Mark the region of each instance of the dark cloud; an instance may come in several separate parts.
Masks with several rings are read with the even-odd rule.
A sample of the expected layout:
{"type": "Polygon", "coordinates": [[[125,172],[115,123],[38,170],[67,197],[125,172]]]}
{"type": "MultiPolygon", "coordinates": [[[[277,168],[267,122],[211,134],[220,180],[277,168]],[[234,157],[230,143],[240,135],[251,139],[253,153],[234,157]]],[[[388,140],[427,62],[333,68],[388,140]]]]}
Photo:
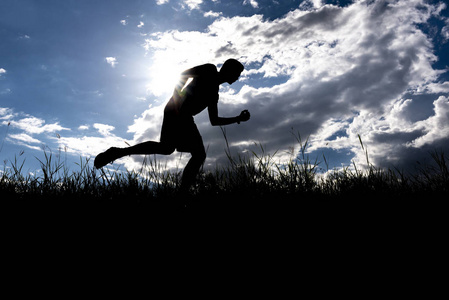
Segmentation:
{"type": "Polygon", "coordinates": [[[422,130],[415,130],[411,132],[396,132],[398,133],[390,132],[382,132],[373,134],[372,138],[372,142],[377,143],[398,144],[405,144],[410,142],[421,136],[423,136],[425,132],[422,130]]]}
{"type": "Polygon", "coordinates": [[[263,36],[268,39],[276,39],[297,38],[308,37],[313,34],[310,30],[327,30],[331,31],[346,22],[346,18],[339,18],[343,11],[341,8],[334,6],[325,6],[316,11],[304,12],[297,10],[290,14],[285,18],[273,23],[268,29],[263,32],[263,36]]]}
{"type": "Polygon", "coordinates": [[[233,47],[232,42],[228,42],[227,44],[221,47],[215,52],[215,56],[218,58],[225,57],[225,58],[229,57],[233,57],[237,55],[237,50],[233,47]]]}

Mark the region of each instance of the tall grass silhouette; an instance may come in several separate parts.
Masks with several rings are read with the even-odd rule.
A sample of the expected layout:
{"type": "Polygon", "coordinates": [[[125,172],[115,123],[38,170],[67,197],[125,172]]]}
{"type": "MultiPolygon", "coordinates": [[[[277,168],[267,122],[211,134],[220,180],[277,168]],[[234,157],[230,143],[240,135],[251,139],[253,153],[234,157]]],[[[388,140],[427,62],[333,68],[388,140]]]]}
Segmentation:
{"type": "MultiPolygon", "coordinates": [[[[370,200],[389,201],[438,198],[448,195],[449,180],[448,157],[443,153],[435,152],[430,154],[435,164],[420,168],[417,174],[407,174],[399,170],[378,168],[371,164],[366,150],[360,138],[360,144],[366,155],[368,168],[361,169],[355,164],[351,167],[329,170],[327,159],[323,156],[326,173],[318,172],[321,161],[311,159],[307,153],[308,139],[304,140],[297,133],[295,137],[299,147],[299,154],[293,155],[287,163],[276,162],[277,152],[271,154],[266,152],[262,144],[257,144],[258,150],[242,155],[232,156],[228,145],[225,150],[229,163],[211,170],[202,170],[196,184],[191,190],[191,201],[200,206],[216,205],[239,206],[276,205],[280,206],[291,205],[307,201],[356,201],[361,202],[370,200]]],[[[81,157],[77,164],[79,170],[70,170],[59,155],[49,154],[44,149],[44,159],[38,159],[40,166],[40,175],[28,173],[24,176],[23,167],[26,159],[19,155],[5,164],[0,177],[0,191],[2,198],[11,201],[25,201],[35,203],[81,204],[86,205],[114,203],[129,204],[170,205],[177,201],[181,175],[181,171],[170,171],[153,156],[146,156],[140,170],[134,171],[106,168],[99,170],[93,168],[90,159],[81,157]]],[[[226,131],[223,131],[227,146],[226,131]]]]}

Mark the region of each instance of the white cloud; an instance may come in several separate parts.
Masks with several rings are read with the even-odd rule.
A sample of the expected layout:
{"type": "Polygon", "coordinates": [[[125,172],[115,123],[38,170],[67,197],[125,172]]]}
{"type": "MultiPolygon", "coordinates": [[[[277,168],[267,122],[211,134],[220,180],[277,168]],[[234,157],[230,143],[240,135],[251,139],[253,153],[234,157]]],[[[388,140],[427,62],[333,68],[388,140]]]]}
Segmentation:
{"type": "Polygon", "coordinates": [[[210,11],[206,12],[203,14],[205,18],[206,17],[211,17],[216,18],[222,15],[222,12],[217,12],[210,11]]]}
{"type": "MultiPolygon", "coordinates": [[[[0,120],[8,120],[12,119],[15,115],[12,110],[13,109],[0,107],[0,120]]],[[[8,124],[4,122],[1,124],[6,125],[8,124]]]]}
{"type": "Polygon", "coordinates": [[[250,5],[254,8],[258,8],[258,4],[257,1],[253,0],[244,0],[243,3],[243,5],[250,5]]]}
{"type": "MultiPolygon", "coordinates": [[[[65,128],[59,125],[59,123],[45,124],[45,120],[31,116],[29,116],[18,120],[13,120],[9,121],[10,125],[15,128],[22,130],[29,134],[35,134],[50,133],[57,132],[65,130],[70,130],[69,128],[65,128]]],[[[3,122],[4,125],[7,122],[3,122]]]]}
{"type": "Polygon", "coordinates": [[[105,57],[106,62],[112,66],[114,68],[118,63],[116,58],[114,57],[105,57]]]}
{"type": "Polygon", "coordinates": [[[170,2],[169,1],[169,0],[156,0],[156,4],[159,5],[165,4],[170,2]]]}
{"type": "Polygon", "coordinates": [[[431,82],[424,86],[424,92],[427,93],[432,94],[445,93],[449,93],[449,81],[445,81],[447,82],[431,82]]]}
{"type": "MultiPolygon", "coordinates": [[[[146,41],[145,47],[153,56],[152,74],[156,74],[147,89],[168,100],[172,89],[162,85],[166,80],[157,70],[171,70],[165,74],[179,74],[183,69],[207,62],[218,64],[231,57],[237,58],[247,66],[242,79],[246,84],[235,94],[222,89],[218,112],[224,116],[235,116],[243,109],[249,109],[252,115],[251,120],[238,126],[227,126],[228,137],[234,145],[245,145],[244,141],[255,140],[265,143],[267,151],[284,150],[289,148],[293,142],[289,132],[292,127],[304,136],[312,135],[312,148],[350,149],[361,162],[364,155],[357,138],[359,133],[373,152],[373,157],[380,163],[382,159],[381,149],[374,146],[380,140],[403,139],[402,145],[414,140],[417,147],[427,141],[437,141],[430,135],[425,139],[419,139],[426,131],[403,115],[411,109],[410,101],[401,100],[405,94],[420,95],[427,93],[448,93],[447,82],[438,82],[438,76],[446,70],[434,70],[432,64],[437,60],[432,51],[431,41],[415,24],[426,22],[435,9],[421,1],[401,1],[386,3],[382,1],[358,2],[343,8],[330,5],[321,6],[322,1],[312,1],[315,7],[312,11],[295,10],[276,20],[266,20],[260,15],[245,17],[221,18],[212,23],[205,32],[187,31],[170,31],[157,33],[146,41]],[[255,80],[256,76],[281,80],[279,84],[262,86],[255,80]],[[344,132],[339,138],[328,139],[339,132],[344,132]],[[423,5],[430,9],[420,9],[423,5]]],[[[219,130],[208,125],[207,112],[195,117],[206,145],[210,143],[208,157],[218,160],[223,157],[222,137],[219,130]]],[[[147,132],[136,125],[132,131],[142,140],[151,139],[157,136],[159,128],[155,126],[147,132]]],[[[392,161],[400,155],[398,146],[383,146],[392,161]]],[[[136,120],[136,124],[141,123],[146,113],[157,118],[155,106],[136,120]]],[[[438,100],[438,120],[441,120],[442,103],[438,100]]],[[[427,128],[437,121],[432,118],[428,123],[427,128]]]]}
{"type": "Polygon", "coordinates": [[[134,124],[128,127],[128,133],[134,133],[134,143],[140,143],[147,140],[159,140],[160,130],[162,123],[164,105],[161,105],[153,107],[150,105],[149,109],[143,112],[140,117],[139,117],[134,120],[134,124]]]}
{"type": "Polygon", "coordinates": [[[311,0],[311,3],[312,1],[314,7],[316,8],[320,8],[323,4],[322,5],[322,0],[311,0]]]}
{"type": "Polygon", "coordinates": [[[413,122],[407,116],[412,110],[413,100],[409,99],[400,99],[390,104],[383,115],[378,115],[364,111],[359,115],[355,117],[346,129],[347,136],[337,140],[329,141],[329,146],[335,149],[350,148],[356,155],[353,160],[359,165],[366,165],[366,159],[365,152],[361,151],[361,147],[358,140],[359,134],[363,142],[364,146],[368,151],[370,163],[380,166],[390,167],[395,166],[400,169],[407,169],[412,172],[413,166],[417,161],[423,162],[429,159],[429,152],[436,149],[441,150],[447,149],[447,145],[449,145],[449,102],[447,97],[441,96],[434,101],[434,114],[421,121],[413,122]]]}
{"type": "Polygon", "coordinates": [[[0,68],[0,76],[1,78],[2,74],[6,74],[7,71],[3,68],[0,68]]]}
{"type": "Polygon", "coordinates": [[[0,90],[0,95],[6,95],[11,93],[13,91],[11,89],[7,88],[5,89],[1,91],[0,90]]]}
{"type": "MultiPolygon", "coordinates": [[[[91,126],[86,124],[78,127],[78,130],[82,131],[87,130],[91,127],[97,130],[99,136],[94,136],[72,137],[58,132],[70,130],[59,125],[59,123],[46,124],[44,120],[22,113],[14,113],[12,109],[0,107],[0,120],[5,120],[0,123],[5,126],[11,126],[14,131],[21,130],[20,134],[12,131],[7,135],[5,140],[14,144],[23,146],[33,150],[42,151],[42,145],[51,144],[52,140],[62,149],[67,152],[76,156],[93,157],[113,146],[118,147],[125,147],[134,141],[128,141],[116,135],[112,132],[116,127],[106,124],[95,123],[91,126]],[[44,134],[47,133],[54,133],[46,137],[46,141],[37,139],[32,135],[44,134]]],[[[123,158],[117,162],[124,163],[131,169],[136,167],[136,163],[129,158],[123,158]]]]}
{"type": "Polygon", "coordinates": [[[98,130],[101,135],[106,136],[112,136],[111,131],[115,129],[115,127],[110,125],[103,124],[97,123],[96,122],[93,126],[94,128],[98,130]]]}
{"type": "Polygon", "coordinates": [[[62,136],[57,142],[61,148],[67,149],[67,152],[78,156],[78,155],[86,157],[94,157],[100,153],[105,151],[110,147],[126,147],[126,140],[111,134],[107,136],[97,137],[93,136],[75,137],[66,137],[62,136]]]}
{"type": "Polygon", "coordinates": [[[41,143],[41,141],[34,138],[27,134],[23,133],[19,134],[10,134],[7,136],[11,139],[12,139],[24,142],[24,143],[39,144],[41,143]]]}
{"type": "Polygon", "coordinates": [[[141,28],[145,25],[144,22],[140,21],[139,25],[136,26],[139,28],[141,28]]]}
{"type": "Polygon", "coordinates": [[[430,145],[434,144],[435,142],[443,139],[448,140],[449,138],[449,97],[440,96],[437,100],[434,101],[434,110],[435,114],[427,119],[422,121],[416,122],[413,126],[417,129],[422,130],[425,134],[415,139],[410,143],[406,144],[412,147],[418,148],[423,146],[427,144],[430,145]]]}
{"type": "Polygon", "coordinates": [[[125,26],[129,23],[126,22],[128,21],[124,19],[120,21],[121,24],[125,26]]]}
{"type": "MultiPolygon", "coordinates": [[[[110,147],[126,147],[129,141],[119,137],[111,132],[116,128],[113,126],[105,124],[96,123],[91,126],[96,129],[101,136],[94,136],[72,137],[61,136],[55,140],[60,147],[65,149],[67,152],[77,156],[93,157],[106,150],[110,147]]],[[[89,128],[89,125],[84,125],[79,127],[80,130],[85,130],[89,128]]],[[[123,159],[119,162],[125,162],[130,159],[123,159]]]]}
{"type": "Polygon", "coordinates": [[[441,30],[441,34],[445,42],[448,42],[449,40],[449,19],[446,19],[445,24],[446,22],[446,26],[444,26],[441,30]]]}
{"type": "Polygon", "coordinates": [[[17,139],[13,139],[8,136],[5,140],[13,144],[21,146],[26,147],[33,150],[42,151],[42,150],[44,146],[43,143],[41,146],[37,146],[23,141],[17,139]]]}
{"type": "Polygon", "coordinates": [[[183,5],[181,5],[185,8],[187,5],[187,8],[191,10],[198,9],[203,2],[203,0],[183,0],[183,5]]]}
{"type": "Polygon", "coordinates": [[[20,112],[16,114],[11,108],[0,108],[0,120],[3,120],[0,125],[11,127],[11,129],[5,139],[6,140],[14,144],[23,146],[35,150],[42,150],[41,146],[36,146],[32,144],[45,144],[39,140],[32,136],[34,135],[46,134],[48,138],[53,139],[55,133],[59,138],[60,136],[58,132],[65,131],[70,131],[70,129],[61,126],[58,122],[54,123],[46,124],[45,120],[20,112]],[[52,134],[51,136],[47,135],[52,134]]]}

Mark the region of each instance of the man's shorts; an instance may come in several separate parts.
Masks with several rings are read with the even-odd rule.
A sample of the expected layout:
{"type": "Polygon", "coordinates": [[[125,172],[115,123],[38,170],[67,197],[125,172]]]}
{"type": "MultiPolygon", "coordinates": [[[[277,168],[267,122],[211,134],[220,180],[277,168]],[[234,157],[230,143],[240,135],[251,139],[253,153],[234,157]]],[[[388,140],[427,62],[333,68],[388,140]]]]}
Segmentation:
{"type": "Polygon", "coordinates": [[[182,116],[175,113],[174,110],[166,109],[164,112],[164,117],[161,132],[160,142],[173,147],[178,151],[183,152],[189,152],[204,151],[204,147],[202,138],[194,121],[193,116],[182,116]]]}

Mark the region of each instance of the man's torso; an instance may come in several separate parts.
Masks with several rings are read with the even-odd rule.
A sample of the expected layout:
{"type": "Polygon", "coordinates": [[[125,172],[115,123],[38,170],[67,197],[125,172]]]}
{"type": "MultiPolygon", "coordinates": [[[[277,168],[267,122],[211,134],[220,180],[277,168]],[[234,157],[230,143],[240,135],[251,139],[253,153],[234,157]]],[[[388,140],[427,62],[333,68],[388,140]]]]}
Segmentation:
{"type": "Polygon", "coordinates": [[[184,88],[185,93],[181,102],[180,113],[193,116],[201,112],[211,104],[217,103],[219,86],[218,81],[218,73],[216,67],[212,64],[205,64],[193,68],[195,74],[192,81],[184,88]]]}

